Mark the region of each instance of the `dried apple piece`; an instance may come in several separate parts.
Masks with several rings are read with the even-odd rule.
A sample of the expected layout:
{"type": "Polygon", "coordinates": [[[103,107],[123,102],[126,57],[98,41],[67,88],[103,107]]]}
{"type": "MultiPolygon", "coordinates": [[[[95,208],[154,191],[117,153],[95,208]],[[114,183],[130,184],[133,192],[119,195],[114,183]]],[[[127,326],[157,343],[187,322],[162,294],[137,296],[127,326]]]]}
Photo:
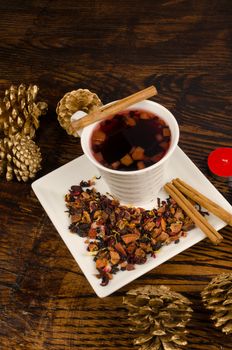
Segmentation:
{"type": "Polygon", "coordinates": [[[129,126],[135,126],[136,124],[136,120],[133,118],[129,116],[126,116],[125,120],[125,124],[129,126]]]}
{"type": "Polygon", "coordinates": [[[110,252],[110,256],[111,264],[114,265],[118,264],[120,260],[120,255],[115,250],[111,250],[110,252]]]}
{"type": "Polygon", "coordinates": [[[143,161],[138,161],[137,164],[137,169],[140,170],[145,168],[145,165],[143,161]]]}
{"type": "Polygon", "coordinates": [[[140,113],[140,119],[150,119],[150,114],[147,112],[144,111],[140,113]]]}
{"type": "Polygon", "coordinates": [[[130,166],[133,162],[133,160],[129,154],[126,154],[125,156],[120,159],[121,163],[126,166],[130,166]]]}
{"type": "Polygon", "coordinates": [[[126,234],[122,236],[122,240],[126,243],[124,244],[130,244],[128,243],[134,242],[139,239],[140,235],[141,234],[134,233],[130,233],[132,234],[126,234]]]}
{"type": "Polygon", "coordinates": [[[165,141],[164,141],[159,144],[160,146],[161,147],[165,150],[167,150],[169,146],[169,143],[165,141]]]}
{"type": "Polygon", "coordinates": [[[121,163],[119,162],[121,161],[115,161],[115,162],[111,164],[112,169],[116,169],[115,170],[119,168],[121,163]]]}
{"type": "Polygon", "coordinates": [[[171,135],[170,130],[168,127],[164,127],[163,130],[163,136],[165,137],[169,137],[171,135]]]}
{"type": "Polygon", "coordinates": [[[106,140],[106,135],[103,131],[99,130],[95,130],[93,133],[92,140],[95,145],[98,145],[102,143],[106,140]]]}
{"type": "Polygon", "coordinates": [[[127,256],[127,253],[123,246],[120,242],[117,242],[115,245],[115,249],[120,253],[122,254],[120,255],[127,256]]]}
{"type": "Polygon", "coordinates": [[[135,148],[131,155],[134,160],[143,160],[144,158],[144,149],[141,147],[139,146],[135,148]]]}
{"type": "Polygon", "coordinates": [[[98,162],[102,163],[104,161],[103,156],[101,152],[97,152],[96,154],[95,152],[95,158],[98,162]]]}
{"type": "Polygon", "coordinates": [[[162,159],[162,158],[164,155],[164,151],[161,152],[155,155],[150,159],[155,163],[162,159]]]}

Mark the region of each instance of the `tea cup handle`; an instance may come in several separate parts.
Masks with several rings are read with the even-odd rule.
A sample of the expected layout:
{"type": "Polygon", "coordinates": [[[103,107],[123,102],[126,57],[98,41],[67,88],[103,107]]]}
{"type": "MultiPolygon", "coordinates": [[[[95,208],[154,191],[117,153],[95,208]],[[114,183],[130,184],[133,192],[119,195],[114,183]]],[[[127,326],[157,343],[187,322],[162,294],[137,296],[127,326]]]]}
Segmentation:
{"type": "MultiPolygon", "coordinates": [[[[74,120],[75,121],[85,116],[88,113],[83,112],[85,111],[80,110],[76,112],[71,116],[71,124],[74,120]]],[[[76,135],[74,136],[80,136],[80,138],[83,130],[84,129],[80,129],[76,131],[76,135]]]]}

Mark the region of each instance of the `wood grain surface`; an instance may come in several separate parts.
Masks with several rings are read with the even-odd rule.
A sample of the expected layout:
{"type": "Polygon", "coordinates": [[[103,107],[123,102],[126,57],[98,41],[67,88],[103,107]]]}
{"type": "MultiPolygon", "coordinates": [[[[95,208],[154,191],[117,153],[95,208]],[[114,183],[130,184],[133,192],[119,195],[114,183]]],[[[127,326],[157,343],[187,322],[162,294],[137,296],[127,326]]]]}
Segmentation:
{"type": "MultiPolygon", "coordinates": [[[[231,204],[232,191],[228,184],[220,182],[210,175],[207,168],[207,158],[210,152],[219,146],[232,147],[232,4],[230,0],[195,1],[191,0],[133,0],[68,0],[64,1],[34,0],[1,0],[0,8],[0,97],[11,84],[30,83],[38,84],[40,88],[40,97],[49,104],[48,114],[42,118],[36,139],[43,156],[43,167],[37,177],[42,176],[82,154],[79,140],[67,134],[58,123],[55,110],[58,102],[66,92],[80,88],[87,88],[97,93],[104,103],[124,97],[148,86],[155,85],[159,93],[155,100],[171,110],[176,117],[180,127],[180,146],[184,151],[231,204]]],[[[76,349],[85,350],[128,350],[132,348],[133,335],[129,330],[126,308],[122,305],[122,298],[128,290],[136,286],[164,284],[181,293],[191,300],[194,313],[188,327],[188,350],[232,350],[232,338],[215,329],[201,301],[200,292],[213,276],[232,269],[231,227],[227,226],[220,231],[225,240],[218,246],[213,246],[207,239],[175,257],[106,298],[101,299],[96,296],[31,189],[31,183],[8,182],[2,177],[0,186],[0,350],[72,350],[76,349]]]]}

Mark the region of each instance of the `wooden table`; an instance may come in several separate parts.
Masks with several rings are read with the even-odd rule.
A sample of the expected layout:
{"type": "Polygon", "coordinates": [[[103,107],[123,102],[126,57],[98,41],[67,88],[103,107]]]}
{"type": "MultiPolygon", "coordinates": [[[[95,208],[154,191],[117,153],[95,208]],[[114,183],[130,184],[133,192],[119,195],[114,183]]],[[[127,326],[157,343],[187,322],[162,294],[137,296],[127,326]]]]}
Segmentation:
{"type": "MultiPolygon", "coordinates": [[[[41,99],[47,101],[49,108],[47,115],[42,117],[36,139],[43,156],[43,167],[36,177],[42,176],[83,154],[79,141],[65,132],[58,123],[55,110],[58,102],[66,92],[80,88],[87,88],[97,93],[104,103],[124,97],[148,86],[155,85],[160,93],[154,100],[171,110],[176,117],[180,127],[180,147],[231,204],[232,192],[227,183],[219,182],[210,175],[207,168],[207,158],[210,152],[220,146],[231,147],[232,82],[232,53],[231,48],[232,26],[231,0],[216,1],[146,0],[142,1],[108,0],[95,1],[85,0],[29,1],[9,0],[0,2],[0,72],[1,98],[10,84],[31,83],[39,85],[41,99]]],[[[232,339],[214,328],[201,302],[200,292],[213,277],[223,272],[231,271],[231,229],[229,225],[220,231],[225,240],[218,246],[214,246],[206,239],[175,257],[108,297],[101,299],[96,296],[31,189],[31,183],[7,182],[3,177],[1,181],[0,225],[0,350],[7,350],[54,350],[63,349],[128,350],[132,348],[133,335],[128,329],[127,313],[121,299],[130,288],[151,284],[168,286],[191,299],[194,314],[188,326],[189,350],[232,349],[232,339]]]]}

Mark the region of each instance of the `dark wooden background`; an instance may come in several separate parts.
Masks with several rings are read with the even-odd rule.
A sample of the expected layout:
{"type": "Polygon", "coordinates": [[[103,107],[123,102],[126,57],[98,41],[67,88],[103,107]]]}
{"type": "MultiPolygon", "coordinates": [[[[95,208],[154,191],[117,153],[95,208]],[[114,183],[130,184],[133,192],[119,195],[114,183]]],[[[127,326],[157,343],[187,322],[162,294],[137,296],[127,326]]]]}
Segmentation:
{"type": "MultiPolygon", "coordinates": [[[[181,132],[179,145],[231,204],[232,192],[228,185],[212,178],[207,169],[207,155],[219,146],[232,146],[232,4],[230,0],[191,1],[177,0],[116,0],[59,0],[55,1],[43,0],[0,0],[0,96],[11,84],[30,83],[39,84],[41,99],[48,101],[49,112],[41,121],[36,140],[40,147],[43,157],[43,168],[38,177],[46,174],[82,154],[79,141],[68,135],[59,125],[55,111],[58,102],[66,92],[80,88],[87,88],[98,94],[104,103],[126,96],[152,84],[157,87],[159,94],[155,100],[170,109],[178,120],[181,132]]],[[[232,269],[231,228],[227,227],[221,231],[224,237],[223,243],[215,247],[205,240],[165,263],[107,298],[101,299],[96,296],[33,193],[30,183],[7,182],[2,178],[0,185],[0,350],[56,350],[61,349],[130,350],[133,336],[128,329],[127,314],[121,299],[128,289],[147,284],[164,284],[188,297],[193,303],[194,315],[188,326],[189,350],[227,350],[232,349],[232,338],[215,329],[201,303],[200,292],[213,276],[232,269]]]]}

